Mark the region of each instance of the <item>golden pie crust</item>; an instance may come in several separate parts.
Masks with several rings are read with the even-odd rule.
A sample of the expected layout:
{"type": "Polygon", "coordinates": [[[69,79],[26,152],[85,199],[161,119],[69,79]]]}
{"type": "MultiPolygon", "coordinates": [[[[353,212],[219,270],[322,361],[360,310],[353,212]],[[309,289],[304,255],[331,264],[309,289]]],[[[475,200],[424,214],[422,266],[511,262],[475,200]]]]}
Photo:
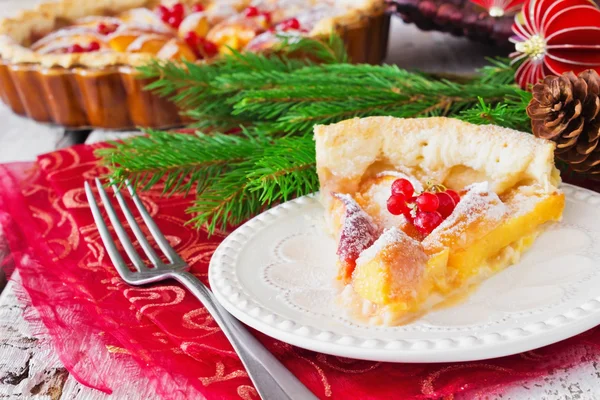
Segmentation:
{"type": "Polygon", "coordinates": [[[357,118],[326,126],[315,126],[317,170],[319,176],[327,229],[338,241],[338,279],[343,287],[341,299],[347,309],[374,324],[396,324],[403,323],[451,299],[466,295],[474,286],[495,273],[517,262],[547,225],[561,219],[565,195],[559,190],[560,175],[554,164],[554,143],[525,133],[495,126],[479,126],[448,118],[402,119],[388,117],[371,117],[361,119],[357,118]],[[461,199],[452,213],[428,235],[419,234],[403,215],[395,216],[387,212],[386,203],[392,182],[400,177],[409,179],[417,191],[431,181],[461,193],[461,199]]]}

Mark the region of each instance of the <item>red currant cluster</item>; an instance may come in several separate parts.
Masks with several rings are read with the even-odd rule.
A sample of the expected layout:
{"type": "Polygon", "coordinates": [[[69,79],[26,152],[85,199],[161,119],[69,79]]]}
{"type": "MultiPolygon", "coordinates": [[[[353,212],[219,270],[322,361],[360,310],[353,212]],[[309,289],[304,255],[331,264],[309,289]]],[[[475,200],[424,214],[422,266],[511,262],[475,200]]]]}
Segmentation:
{"type": "Polygon", "coordinates": [[[114,23],[110,23],[106,24],[102,22],[98,24],[96,28],[97,32],[103,35],[108,35],[116,31],[119,26],[118,24],[114,23]]]}
{"type": "Polygon", "coordinates": [[[441,185],[431,185],[422,192],[415,196],[414,188],[410,181],[404,178],[393,181],[391,188],[391,195],[387,202],[387,208],[390,213],[395,215],[399,215],[403,214],[417,229],[421,234],[426,235],[430,233],[446,218],[450,215],[460,200],[458,193],[441,185]]]}
{"type": "Polygon", "coordinates": [[[210,41],[205,38],[200,36],[194,31],[190,31],[185,34],[184,40],[195,54],[198,59],[209,58],[215,56],[218,52],[218,48],[216,44],[210,41]]]}
{"type": "Polygon", "coordinates": [[[180,3],[176,3],[170,8],[164,5],[158,5],[156,11],[157,15],[159,16],[162,21],[170,25],[175,28],[178,28],[185,16],[185,9],[184,5],[180,3]]]}
{"type": "MultiPolygon", "coordinates": [[[[198,59],[201,59],[213,57],[219,52],[216,44],[199,35],[194,31],[190,31],[185,34],[183,39],[195,54],[198,59]]],[[[179,27],[186,16],[186,7],[181,3],[176,3],[170,8],[163,5],[157,6],[156,11],[161,20],[174,28],[179,28],[179,27]]],[[[190,9],[190,13],[198,13],[204,11],[204,6],[201,4],[195,4],[190,9]]]]}
{"type": "Polygon", "coordinates": [[[257,7],[251,6],[247,7],[244,11],[244,15],[249,18],[257,17],[262,16],[265,20],[266,23],[270,25],[272,20],[270,12],[266,12],[260,11],[257,7]]]}
{"type": "Polygon", "coordinates": [[[91,42],[86,46],[85,47],[79,44],[74,44],[64,49],[64,53],[70,53],[68,54],[79,53],[83,53],[92,52],[100,50],[101,46],[100,46],[99,42],[94,41],[92,42],[91,42]]]}

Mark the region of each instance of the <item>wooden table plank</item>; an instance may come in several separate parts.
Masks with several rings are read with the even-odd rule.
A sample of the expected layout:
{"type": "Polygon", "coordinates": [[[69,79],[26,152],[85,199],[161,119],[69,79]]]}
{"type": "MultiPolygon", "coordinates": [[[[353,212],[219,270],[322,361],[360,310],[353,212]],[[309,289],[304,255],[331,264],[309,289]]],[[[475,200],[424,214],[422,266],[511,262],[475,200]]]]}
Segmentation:
{"type": "Polygon", "coordinates": [[[23,316],[26,306],[18,302],[14,291],[16,283],[11,281],[2,295],[0,305],[0,355],[0,398],[14,399],[35,397],[57,399],[61,398],[62,389],[69,375],[67,371],[62,365],[55,352],[41,340],[33,335],[23,316]]]}

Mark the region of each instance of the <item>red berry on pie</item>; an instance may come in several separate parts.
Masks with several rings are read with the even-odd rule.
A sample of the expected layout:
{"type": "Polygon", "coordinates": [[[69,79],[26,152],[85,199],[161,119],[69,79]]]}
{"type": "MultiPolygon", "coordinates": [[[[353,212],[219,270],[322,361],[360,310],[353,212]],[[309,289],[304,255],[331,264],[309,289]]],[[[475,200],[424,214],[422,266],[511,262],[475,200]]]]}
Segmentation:
{"type": "Polygon", "coordinates": [[[103,35],[107,35],[113,33],[118,28],[117,24],[107,24],[100,22],[97,27],[97,32],[103,35]]]}
{"type": "Polygon", "coordinates": [[[394,215],[399,215],[405,212],[409,208],[406,202],[406,198],[401,194],[393,195],[388,198],[387,203],[387,208],[390,213],[394,215]]]}
{"type": "Polygon", "coordinates": [[[172,15],[168,18],[168,24],[175,28],[178,28],[182,21],[182,16],[172,15]]]}
{"type": "Polygon", "coordinates": [[[85,51],[83,47],[80,45],[78,44],[74,44],[70,46],[66,49],[67,54],[68,53],[81,53],[85,51]]]}
{"type": "Polygon", "coordinates": [[[417,197],[416,202],[417,206],[420,211],[427,212],[433,212],[437,210],[439,205],[439,201],[437,196],[434,193],[424,192],[417,197]]]}
{"type": "Polygon", "coordinates": [[[168,23],[169,17],[171,16],[171,12],[170,11],[166,6],[162,5],[158,5],[156,9],[156,13],[163,22],[168,23]]]}
{"type": "Polygon", "coordinates": [[[439,203],[437,211],[440,213],[443,218],[447,217],[451,214],[455,207],[455,203],[452,197],[448,193],[444,192],[437,192],[436,195],[438,199],[439,203]]]}
{"type": "Polygon", "coordinates": [[[180,18],[181,19],[183,19],[185,13],[185,9],[182,3],[177,3],[173,5],[171,9],[171,13],[172,15],[180,18]]]}
{"type": "Polygon", "coordinates": [[[244,15],[247,17],[255,17],[259,15],[259,11],[257,7],[252,6],[245,8],[244,15]]]}
{"type": "Polygon", "coordinates": [[[418,212],[414,220],[414,224],[417,229],[421,234],[426,235],[430,234],[443,220],[442,216],[437,212],[418,212]]]}
{"type": "Polygon", "coordinates": [[[90,42],[86,50],[89,52],[92,52],[100,50],[100,43],[96,41],[90,42]]]}
{"type": "Polygon", "coordinates": [[[460,196],[456,191],[449,189],[444,192],[451,196],[455,203],[456,206],[460,201],[460,196]]]}
{"type": "Polygon", "coordinates": [[[198,35],[193,31],[187,31],[184,37],[184,40],[189,46],[194,48],[197,47],[199,39],[198,35]]]}
{"type": "Polygon", "coordinates": [[[271,13],[267,12],[262,12],[260,15],[264,18],[266,23],[270,25],[272,21],[271,13]]]}
{"type": "Polygon", "coordinates": [[[291,18],[282,22],[281,21],[280,27],[283,31],[292,30],[297,30],[300,28],[300,24],[297,18],[291,18]]]}
{"type": "Polygon", "coordinates": [[[403,178],[395,180],[392,184],[392,194],[402,194],[407,198],[411,198],[414,193],[414,188],[412,184],[409,180],[403,178]]]}
{"type": "Polygon", "coordinates": [[[211,57],[215,56],[218,52],[218,49],[216,44],[210,41],[205,39],[201,39],[202,43],[202,47],[206,56],[211,57]]]}
{"type": "Polygon", "coordinates": [[[199,51],[200,37],[193,31],[187,31],[184,37],[184,40],[186,43],[198,58],[203,58],[202,54],[199,51]]]}
{"type": "Polygon", "coordinates": [[[194,4],[196,5],[192,6],[191,10],[193,13],[202,12],[205,10],[204,6],[201,4],[194,4]]]}

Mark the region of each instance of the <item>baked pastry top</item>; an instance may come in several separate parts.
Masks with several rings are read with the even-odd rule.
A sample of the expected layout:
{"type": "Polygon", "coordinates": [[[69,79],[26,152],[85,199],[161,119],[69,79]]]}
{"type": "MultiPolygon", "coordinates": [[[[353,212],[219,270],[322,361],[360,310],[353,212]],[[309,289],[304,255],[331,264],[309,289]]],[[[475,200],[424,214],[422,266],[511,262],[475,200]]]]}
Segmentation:
{"type": "Polygon", "coordinates": [[[262,50],[275,44],[281,36],[312,36],[327,35],[339,25],[347,26],[358,23],[365,14],[383,12],[383,0],[185,0],[161,4],[155,0],[86,0],[80,1],[60,0],[41,4],[35,9],[22,12],[18,17],[0,20],[0,56],[4,62],[41,64],[48,67],[58,66],[63,67],[84,66],[98,68],[111,65],[141,65],[154,58],[193,61],[210,58],[232,50],[262,50]]]}
{"type": "Polygon", "coordinates": [[[549,222],[560,220],[564,206],[564,194],[559,190],[560,176],[554,164],[554,143],[524,133],[495,126],[478,126],[447,118],[403,119],[388,117],[356,118],[331,125],[315,127],[316,153],[322,200],[325,207],[327,228],[338,240],[338,279],[342,286],[341,300],[351,312],[375,324],[396,324],[405,322],[452,298],[465,295],[475,285],[500,270],[515,263],[549,222]]]}

